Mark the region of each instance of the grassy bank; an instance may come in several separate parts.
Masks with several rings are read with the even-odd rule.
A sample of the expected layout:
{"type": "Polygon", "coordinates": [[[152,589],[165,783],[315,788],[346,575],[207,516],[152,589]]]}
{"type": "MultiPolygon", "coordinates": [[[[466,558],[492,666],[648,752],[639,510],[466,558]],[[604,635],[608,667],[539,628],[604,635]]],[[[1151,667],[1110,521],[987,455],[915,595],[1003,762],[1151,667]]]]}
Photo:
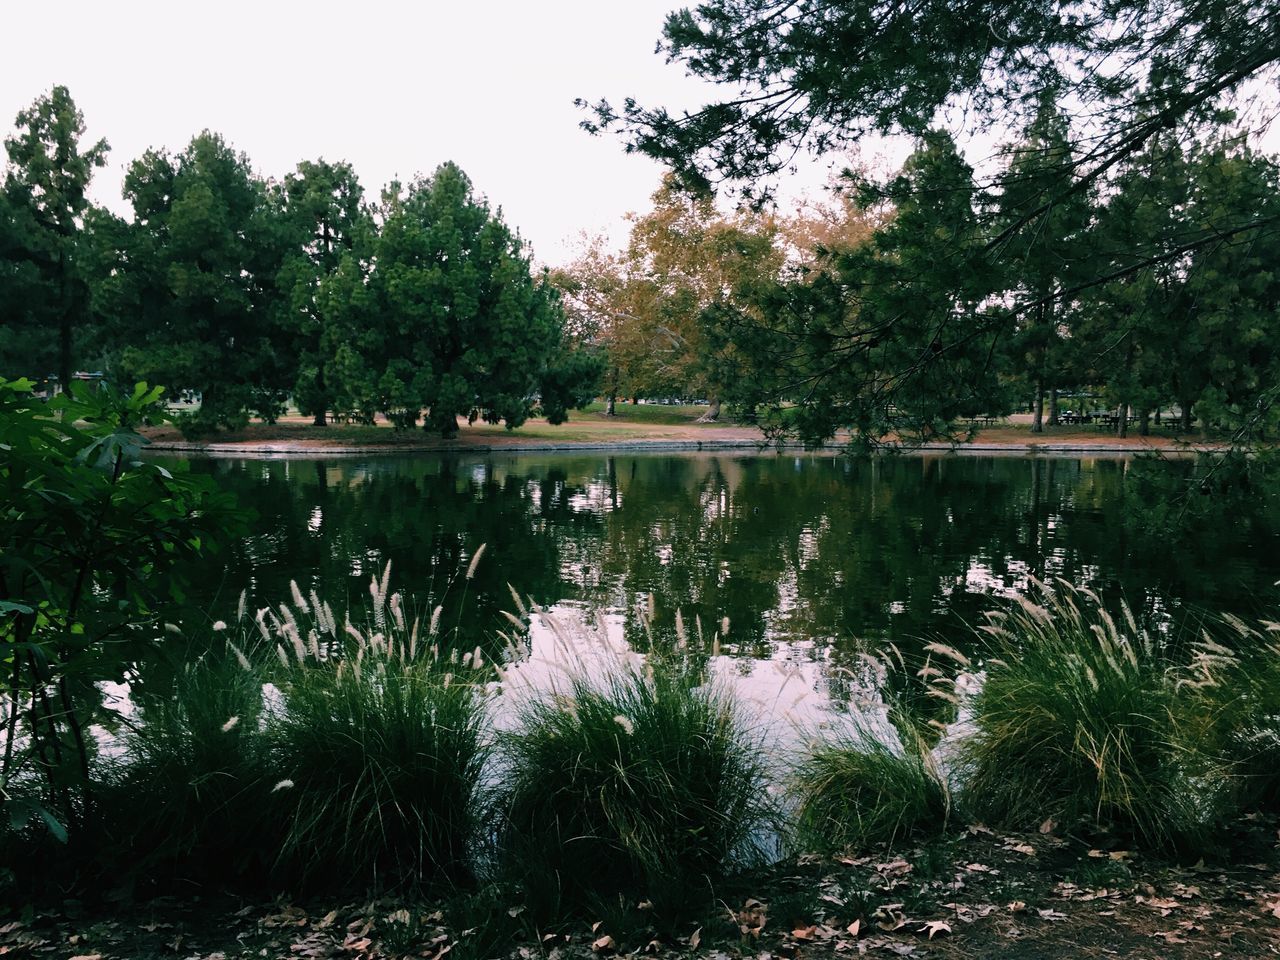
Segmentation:
{"type": "MultiPolygon", "coordinates": [[[[226,431],[200,438],[197,445],[217,444],[246,445],[273,444],[299,449],[335,447],[366,447],[408,450],[536,445],[551,446],[589,444],[732,442],[747,444],[764,440],[758,429],[737,423],[728,409],[717,423],[703,423],[700,419],[707,410],[703,406],[617,403],[614,417],[605,416],[603,405],[595,403],[583,411],[575,411],[568,423],[555,426],[535,417],[513,431],[499,425],[460,422],[457,438],[447,441],[418,429],[398,431],[382,420],[375,425],[335,424],[316,428],[307,417],[286,416],[274,424],[252,423],[239,430],[226,431]]],[[[1051,445],[1085,446],[1106,449],[1173,448],[1186,441],[1200,446],[1213,441],[1199,434],[1181,435],[1166,427],[1153,429],[1151,436],[1120,438],[1102,425],[1047,426],[1042,433],[1033,433],[1023,417],[1015,417],[976,429],[973,443],[1015,448],[1051,445]]],[[[186,446],[190,443],[175,427],[167,426],[145,431],[154,444],[186,446]]]]}

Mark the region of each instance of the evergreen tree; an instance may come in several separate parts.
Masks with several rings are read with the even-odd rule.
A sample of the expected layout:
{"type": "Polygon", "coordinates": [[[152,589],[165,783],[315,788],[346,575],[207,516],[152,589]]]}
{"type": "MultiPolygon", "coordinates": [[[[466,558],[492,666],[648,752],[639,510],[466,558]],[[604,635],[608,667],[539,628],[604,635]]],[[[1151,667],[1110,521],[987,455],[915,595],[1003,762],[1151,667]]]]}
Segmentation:
{"type": "Polygon", "coordinates": [[[4,141],[9,161],[4,182],[4,203],[0,207],[0,325],[0,355],[5,356],[4,371],[12,375],[47,373],[52,366],[64,388],[74,372],[77,334],[89,317],[90,291],[82,262],[85,258],[84,217],[90,205],[86,194],[95,168],[105,165],[108,146],[105,139],[83,147],[84,119],[65,86],[56,86],[16,117],[17,132],[4,141]]]}
{"type": "Polygon", "coordinates": [[[998,280],[983,258],[972,171],[946,132],[934,131],[921,139],[900,175],[882,187],[864,186],[860,201],[882,225],[865,243],[828,256],[787,282],[758,284],[746,310],[718,312],[719,334],[734,346],[736,368],[724,371],[724,382],[732,384],[731,399],[745,408],[757,410],[767,431],[777,434],[795,433],[808,444],[821,444],[848,428],[857,442],[874,442],[887,435],[930,437],[945,431],[950,421],[962,415],[999,410],[1006,401],[995,378],[996,348],[1005,318],[987,305],[998,280]]]}
{"type": "Polygon", "coordinates": [[[344,402],[369,419],[374,411],[384,412],[400,427],[412,426],[426,412],[424,427],[449,438],[457,433],[457,417],[517,427],[529,417],[539,397],[551,422],[562,422],[569,408],[588,401],[600,366],[593,358],[563,352],[564,314],[556,292],[544,276],[533,276],[523,241],[473,191],[471,182],[456,165],[446,162],[428,179],[415,181],[405,191],[395,184],[383,194],[380,230],[366,251],[349,251],[322,293],[326,323],[339,341],[332,366],[344,402]]]}
{"type": "MultiPolygon", "coordinates": [[[[1003,263],[1007,266],[1002,285],[1008,288],[1014,308],[1015,332],[1009,343],[1016,371],[1030,388],[1033,399],[1032,432],[1042,432],[1047,398],[1050,402],[1050,421],[1056,423],[1056,405],[1052,400],[1065,377],[1073,300],[1057,296],[1089,263],[1084,237],[1093,213],[1089,195],[1079,191],[1054,202],[1033,231],[1015,231],[1009,235],[1003,263]]],[[[994,206],[996,230],[1015,223],[1025,212],[1052,198],[1063,176],[1075,166],[1076,158],[1069,141],[1069,124],[1048,92],[1020,140],[1010,151],[1006,174],[1001,179],[1001,192],[994,206]]]]}
{"type": "Polygon", "coordinates": [[[290,235],[264,183],[252,174],[247,156],[237,153],[215,133],[198,134],[178,156],[151,150],[129,167],[124,194],[134,208],[133,222],[124,229],[112,269],[117,276],[109,309],[115,340],[123,345],[117,362],[125,378],[167,384],[172,394],[200,397],[200,409],[188,421],[196,429],[241,426],[251,412],[273,421],[294,379],[294,362],[283,319],[287,300],[279,284],[290,235]]]}
{"type": "Polygon", "coordinates": [[[327,335],[319,298],[320,286],[336,271],[341,260],[372,227],[371,215],[363,200],[363,191],[350,164],[321,161],[301,161],[294,173],[289,174],[278,192],[284,218],[295,247],[285,261],[280,283],[288,298],[286,327],[290,333],[291,348],[297,359],[298,374],[293,387],[293,400],[303,414],[313,415],[315,426],[327,424],[327,411],[335,406],[335,393],[327,369],[333,337],[327,335]]]}

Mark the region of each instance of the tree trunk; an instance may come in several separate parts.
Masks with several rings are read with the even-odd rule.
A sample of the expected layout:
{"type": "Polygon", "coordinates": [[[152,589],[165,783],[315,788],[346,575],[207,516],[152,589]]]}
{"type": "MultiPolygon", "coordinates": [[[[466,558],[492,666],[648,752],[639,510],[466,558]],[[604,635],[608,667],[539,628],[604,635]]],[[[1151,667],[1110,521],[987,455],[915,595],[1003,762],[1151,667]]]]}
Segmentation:
{"type": "Polygon", "coordinates": [[[320,406],[314,413],[313,426],[327,427],[327,396],[323,364],[317,370],[315,379],[316,395],[319,399],[320,406]]]}
{"type": "Polygon", "coordinates": [[[1180,401],[1180,431],[1183,433],[1189,433],[1192,428],[1192,403],[1189,401],[1180,401]]]}
{"type": "Polygon", "coordinates": [[[1128,434],[1128,421],[1130,406],[1128,403],[1121,403],[1119,410],[1117,429],[1117,436],[1121,438],[1127,438],[1128,434]]]}
{"type": "Polygon", "coordinates": [[[58,373],[61,389],[68,393],[72,377],[72,328],[75,309],[74,294],[68,281],[65,252],[59,251],[59,272],[62,291],[62,309],[59,321],[59,336],[58,373]]]}
{"type": "Polygon", "coordinates": [[[698,418],[697,422],[702,423],[709,423],[718,422],[721,414],[721,400],[717,397],[712,397],[709,402],[708,409],[702,416],[698,418]]]}
{"type": "Polygon", "coordinates": [[[1035,387],[1035,398],[1033,408],[1033,419],[1031,429],[1032,432],[1037,434],[1043,432],[1043,426],[1045,399],[1044,383],[1042,377],[1037,377],[1035,387]]]}
{"type": "Polygon", "coordinates": [[[1059,402],[1058,389],[1055,387],[1049,391],[1049,403],[1048,422],[1049,426],[1057,426],[1060,424],[1059,415],[1059,402]]]}
{"type": "Polygon", "coordinates": [[[607,398],[605,412],[606,417],[616,417],[616,394],[610,393],[607,398]]]}
{"type": "Polygon", "coordinates": [[[1151,411],[1144,408],[1140,416],[1139,429],[1139,435],[1145,437],[1150,435],[1151,411]]]}

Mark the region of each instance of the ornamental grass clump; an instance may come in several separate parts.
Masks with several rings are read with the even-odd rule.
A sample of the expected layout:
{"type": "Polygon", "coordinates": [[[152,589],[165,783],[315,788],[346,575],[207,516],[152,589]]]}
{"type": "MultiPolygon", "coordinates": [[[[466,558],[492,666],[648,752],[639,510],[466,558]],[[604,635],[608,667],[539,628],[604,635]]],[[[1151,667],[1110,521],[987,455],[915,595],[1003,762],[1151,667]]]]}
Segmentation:
{"type": "Polygon", "coordinates": [[[1210,819],[1204,791],[1194,790],[1187,774],[1191,766],[1180,733],[1173,680],[1152,636],[1138,626],[1127,607],[1117,623],[1094,593],[1060,582],[1054,589],[1040,584],[1034,599],[1020,598],[1017,607],[988,616],[989,655],[982,664],[981,686],[972,703],[972,734],[960,745],[965,806],[990,824],[1025,830],[1051,819],[1069,830],[1112,831],[1122,840],[1162,847],[1194,846],[1203,839],[1210,819]]]}
{"type": "Polygon", "coordinates": [[[838,731],[826,733],[812,742],[792,778],[791,791],[796,800],[796,833],[803,849],[815,851],[864,850],[872,846],[937,835],[946,829],[951,807],[948,787],[936,764],[925,736],[909,719],[886,716],[883,730],[875,729],[866,717],[852,716],[838,731]]]}
{"type": "Polygon", "coordinates": [[[151,878],[228,879],[257,874],[271,862],[272,825],[265,805],[269,792],[269,773],[262,730],[263,682],[261,673],[239,649],[228,643],[179,668],[171,683],[160,683],[134,692],[134,710],[121,721],[124,728],[115,757],[109,760],[101,800],[103,825],[113,848],[128,851],[130,867],[151,878]]]}
{"type": "Polygon", "coordinates": [[[674,914],[691,902],[704,903],[714,884],[732,868],[757,860],[772,820],[758,746],[730,697],[691,668],[651,659],[644,666],[618,662],[596,676],[573,674],[562,693],[531,697],[519,707],[518,730],[507,739],[499,855],[536,911],[569,911],[624,896],[650,900],[660,912],[674,914]]]}
{"type": "Polygon", "coordinates": [[[439,608],[426,626],[406,620],[398,594],[387,597],[386,575],[373,585],[373,619],[363,630],[347,622],[340,629],[325,606],[311,611],[315,623],[304,636],[302,622],[288,607],[268,618],[270,630],[279,640],[275,681],[279,696],[267,722],[274,773],[273,801],[284,824],[278,862],[283,875],[309,888],[365,886],[386,887],[463,881],[470,877],[480,783],[489,753],[483,684],[491,677],[479,648],[460,656],[437,647],[439,608]]]}
{"type": "Polygon", "coordinates": [[[1221,616],[1213,630],[1206,629],[1194,646],[1191,660],[1178,684],[1191,703],[1188,741],[1195,743],[1210,775],[1224,769],[1227,775],[1223,799],[1229,813],[1267,812],[1280,814],[1280,623],[1249,624],[1233,616],[1221,616]]]}

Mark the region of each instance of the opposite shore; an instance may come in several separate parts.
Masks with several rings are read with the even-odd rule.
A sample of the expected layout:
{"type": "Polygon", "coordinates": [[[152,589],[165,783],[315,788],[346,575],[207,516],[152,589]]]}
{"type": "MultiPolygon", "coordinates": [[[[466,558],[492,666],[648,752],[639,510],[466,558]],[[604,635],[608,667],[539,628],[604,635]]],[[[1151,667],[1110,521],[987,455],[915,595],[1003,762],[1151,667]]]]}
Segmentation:
{"type": "MultiPolygon", "coordinates": [[[[416,430],[397,431],[386,425],[315,425],[300,417],[283,418],[275,424],[251,423],[242,429],[201,439],[186,439],[173,426],[145,430],[152,451],[226,456],[351,455],[467,452],[562,452],[801,451],[800,443],[773,444],[752,426],[697,422],[702,407],[627,406],[618,417],[606,417],[596,408],[575,415],[569,422],[555,427],[537,418],[514,430],[487,424],[460,424],[457,436],[448,440],[416,430]]],[[[971,440],[960,442],[938,441],[907,448],[927,452],[1047,455],[1074,453],[1117,454],[1210,452],[1224,449],[1223,444],[1196,434],[1184,438],[1158,431],[1149,436],[1119,437],[1097,428],[1073,426],[1048,427],[1037,435],[1017,416],[978,429],[971,440]]]]}

